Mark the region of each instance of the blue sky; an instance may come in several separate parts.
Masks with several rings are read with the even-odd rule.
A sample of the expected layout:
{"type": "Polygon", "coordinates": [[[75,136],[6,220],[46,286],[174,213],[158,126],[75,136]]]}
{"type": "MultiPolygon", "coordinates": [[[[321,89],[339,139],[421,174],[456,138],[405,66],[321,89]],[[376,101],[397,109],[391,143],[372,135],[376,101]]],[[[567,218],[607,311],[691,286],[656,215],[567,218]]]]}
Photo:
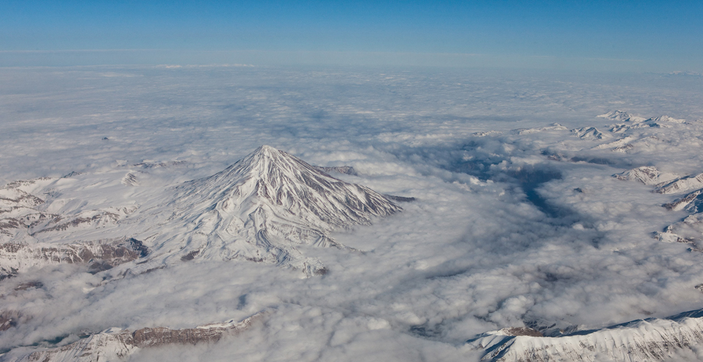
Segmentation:
{"type": "Polygon", "coordinates": [[[0,3],[0,66],[144,63],[204,64],[212,63],[397,65],[503,66],[510,67],[653,71],[666,72],[680,70],[703,72],[703,1],[618,1],[279,1],[22,1],[6,0],[0,3]]]}

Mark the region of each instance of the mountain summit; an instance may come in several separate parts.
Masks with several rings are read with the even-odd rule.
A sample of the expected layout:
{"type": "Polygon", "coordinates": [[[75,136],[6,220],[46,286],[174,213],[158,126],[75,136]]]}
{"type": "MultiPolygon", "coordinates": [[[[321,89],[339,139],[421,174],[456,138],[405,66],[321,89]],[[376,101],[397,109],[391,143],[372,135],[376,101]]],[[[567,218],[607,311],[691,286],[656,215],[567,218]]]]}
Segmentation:
{"type": "Polygon", "coordinates": [[[402,210],[387,197],[361,185],[351,184],[335,178],[294,156],[269,146],[264,145],[226,169],[210,177],[189,182],[177,188],[176,196],[172,204],[176,210],[172,219],[184,220],[190,230],[180,251],[185,261],[196,257],[224,259],[240,259],[289,265],[302,270],[308,274],[325,272],[319,261],[303,257],[295,246],[303,245],[344,247],[328,236],[330,231],[347,229],[356,225],[369,225],[374,217],[387,216],[402,210]]]}

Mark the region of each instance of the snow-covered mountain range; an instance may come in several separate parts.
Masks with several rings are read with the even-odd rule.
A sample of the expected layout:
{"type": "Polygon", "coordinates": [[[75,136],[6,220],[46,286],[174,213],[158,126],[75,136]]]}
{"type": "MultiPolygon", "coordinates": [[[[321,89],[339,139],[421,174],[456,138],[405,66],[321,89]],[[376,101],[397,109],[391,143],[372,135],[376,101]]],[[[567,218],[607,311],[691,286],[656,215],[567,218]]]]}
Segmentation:
{"type": "Polygon", "coordinates": [[[654,236],[662,242],[678,242],[692,245],[692,250],[703,251],[703,233],[703,174],[680,176],[676,174],[661,172],[652,166],[643,166],[613,175],[616,179],[627,181],[635,180],[654,187],[652,191],[659,194],[672,195],[677,198],[662,205],[666,209],[672,211],[686,211],[689,215],[682,220],[668,226],[662,231],[654,232],[654,236]]]}

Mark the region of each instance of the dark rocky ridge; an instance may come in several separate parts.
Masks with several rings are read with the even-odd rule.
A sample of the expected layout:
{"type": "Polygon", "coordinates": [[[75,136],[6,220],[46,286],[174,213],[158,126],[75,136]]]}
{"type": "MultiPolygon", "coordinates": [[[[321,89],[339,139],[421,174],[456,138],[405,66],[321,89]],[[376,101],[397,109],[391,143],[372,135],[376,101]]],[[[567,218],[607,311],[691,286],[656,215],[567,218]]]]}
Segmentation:
{"type": "Polygon", "coordinates": [[[64,244],[42,244],[32,245],[12,243],[0,244],[0,278],[9,277],[32,266],[64,263],[89,265],[90,271],[97,272],[109,269],[115,266],[144,257],[148,254],[149,250],[142,242],[133,238],[128,239],[64,244]]]}
{"type": "Polygon", "coordinates": [[[164,327],[142,328],[134,331],[115,329],[110,329],[100,333],[87,336],[76,342],[64,346],[35,351],[19,356],[13,356],[15,361],[42,361],[46,362],[61,361],[77,361],[86,362],[90,361],[119,360],[127,359],[131,354],[141,349],[170,345],[194,345],[204,343],[213,343],[217,342],[227,335],[234,335],[245,330],[267,313],[260,312],[238,322],[232,320],[224,323],[199,326],[194,328],[172,329],[164,327]]]}

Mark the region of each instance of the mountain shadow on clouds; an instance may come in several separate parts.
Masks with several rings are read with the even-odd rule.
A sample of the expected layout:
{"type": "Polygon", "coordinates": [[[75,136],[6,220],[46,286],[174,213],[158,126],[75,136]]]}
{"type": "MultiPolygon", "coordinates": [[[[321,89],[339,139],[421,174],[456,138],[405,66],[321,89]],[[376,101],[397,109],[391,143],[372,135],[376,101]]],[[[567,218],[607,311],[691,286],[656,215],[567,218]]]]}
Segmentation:
{"type": "Polygon", "coordinates": [[[540,194],[539,189],[543,184],[555,180],[561,180],[563,176],[558,170],[544,167],[534,166],[520,168],[516,170],[508,172],[504,175],[516,182],[524,193],[528,202],[529,202],[551,219],[563,219],[567,222],[576,217],[575,213],[571,210],[554,204],[540,194]]]}
{"type": "Polygon", "coordinates": [[[542,195],[538,190],[542,185],[548,182],[562,179],[562,173],[547,161],[539,164],[515,164],[510,160],[516,156],[532,156],[535,152],[539,154],[539,150],[531,150],[527,147],[517,148],[509,153],[494,139],[478,139],[459,145],[455,145],[428,147],[411,147],[392,151],[399,159],[411,161],[422,159],[425,164],[455,173],[470,175],[484,181],[489,181],[499,182],[514,186],[509,189],[515,192],[524,194],[525,200],[534,206],[552,221],[562,225],[575,222],[579,217],[574,211],[562,206],[555,205],[542,195]]]}

